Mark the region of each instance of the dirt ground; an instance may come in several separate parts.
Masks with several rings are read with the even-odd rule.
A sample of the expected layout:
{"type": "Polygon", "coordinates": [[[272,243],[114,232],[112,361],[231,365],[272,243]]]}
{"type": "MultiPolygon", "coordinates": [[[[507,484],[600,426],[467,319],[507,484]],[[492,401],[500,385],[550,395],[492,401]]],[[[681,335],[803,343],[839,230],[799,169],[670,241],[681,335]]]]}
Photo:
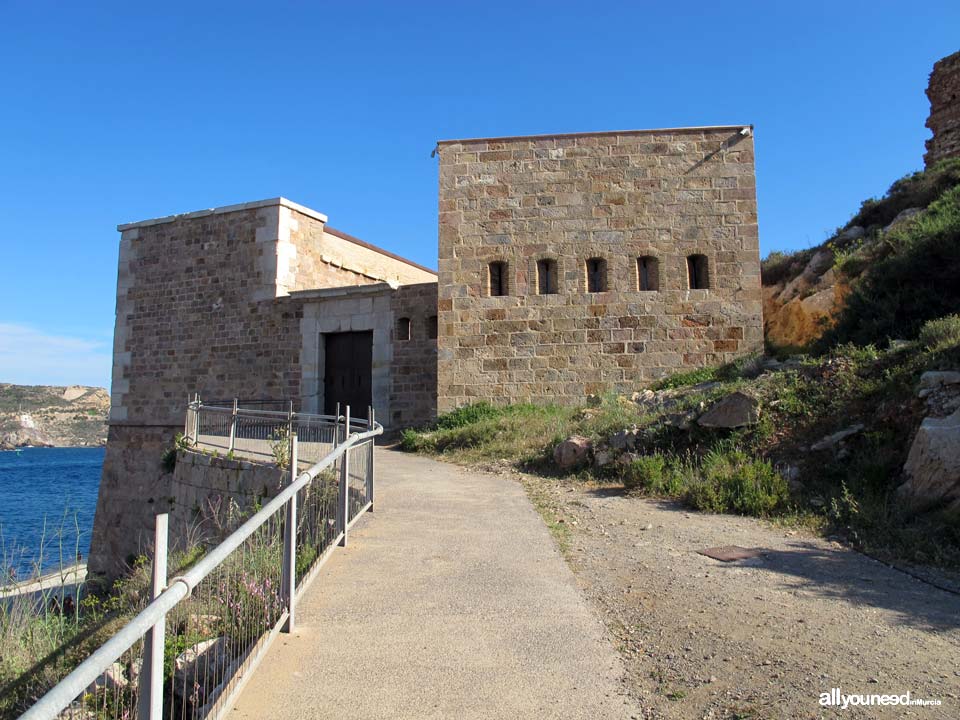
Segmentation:
{"type": "Polygon", "coordinates": [[[559,523],[562,546],[584,592],[595,604],[625,660],[627,691],[637,699],[647,718],[758,718],[877,717],[960,718],[960,595],[944,591],[833,542],[751,518],[698,514],[673,503],[626,496],[621,489],[599,488],[518,475],[546,519],[559,523]],[[912,699],[940,699],[941,706],[850,707],[844,711],[819,705],[820,695],[834,688],[845,694],[911,694],[912,699]],[[728,544],[761,551],[757,558],[725,563],[698,554],[699,550],[728,544]]]}

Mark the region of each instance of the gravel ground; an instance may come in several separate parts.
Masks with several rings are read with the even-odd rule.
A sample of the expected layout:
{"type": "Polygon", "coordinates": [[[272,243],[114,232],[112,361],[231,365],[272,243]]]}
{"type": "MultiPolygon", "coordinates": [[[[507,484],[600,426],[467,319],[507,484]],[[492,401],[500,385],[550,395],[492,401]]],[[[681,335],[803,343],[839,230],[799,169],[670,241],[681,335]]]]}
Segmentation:
{"type": "MultiPolygon", "coordinates": [[[[603,617],[626,662],[625,684],[648,718],[748,718],[887,717],[960,718],[960,595],[934,587],[836,543],[754,519],[693,513],[674,503],[625,496],[622,491],[520,476],[543,511],[569,529],[566,555],[582,588],[603,617]],[[912,698],[940,699],[941,706],[823,708],[819,696],[834,688],[845,694],[911,694],[912,698]],[[699,549],[730,544],[761,551],[757,558],[726,563],[697,554],[699,549]]],[[[947,587],[952,581],[933,572],[947,587]]]]}

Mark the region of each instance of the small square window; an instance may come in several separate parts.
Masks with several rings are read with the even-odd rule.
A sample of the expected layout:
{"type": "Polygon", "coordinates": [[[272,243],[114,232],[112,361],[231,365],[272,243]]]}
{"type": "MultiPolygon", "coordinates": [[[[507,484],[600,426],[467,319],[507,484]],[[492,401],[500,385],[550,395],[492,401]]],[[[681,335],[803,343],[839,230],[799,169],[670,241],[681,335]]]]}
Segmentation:
{"type": "Polygon", "coordinates": [[[638,291],[659,291],[659,264],[657,258],[650,256],[643,256],[637,259],[638,283],[638,291]]]}
{"type": "Polygon", "coordinates": [[[706,256],[701,254],[694,254],[687,257],[688,287],[691,289],[709,289],[709,274],[708,261],[706,256]]]}
{"type": "Polygon", "coordinates": [[[409,341],[411,338],[411,320],[408,318],[398,318],[396,325],[396,341],[409,341]]]}
{"type": "Polygon", "coordinates": [[[508,294],[508,265],[506,262],[498,261],[489,263],[488,272],[488,294],[491,296],[504,296],[508,294]]]}
{"type": "Polygon", "coordinates": [[[607,265],[606,260],[599,258],[591,258],[586,261],[586,280],[587,292],[592,293],[607,292],[607,265]]]}
{"type": "Polygon", "coordinates": [[[538,294],[555,294],[558,292],[557,271],[557,261],[550,259],[537,260],[537,284],[538,294]]]}

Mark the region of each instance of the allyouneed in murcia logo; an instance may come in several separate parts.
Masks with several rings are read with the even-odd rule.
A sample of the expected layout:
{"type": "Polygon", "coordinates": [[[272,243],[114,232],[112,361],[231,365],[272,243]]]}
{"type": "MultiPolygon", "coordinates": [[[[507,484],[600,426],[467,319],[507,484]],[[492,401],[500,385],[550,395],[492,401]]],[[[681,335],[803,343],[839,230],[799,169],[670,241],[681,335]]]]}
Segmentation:
{"type": "Polygon", "coordinates": [[[941,699],[929,699],[913,698],[909,691],[902,694],[843,694],[839,688],[833,688],[828,692],[820,693],[819,704],[823,706],[834,706],[844,710],[851,706],[941,706],[941,699]]]}

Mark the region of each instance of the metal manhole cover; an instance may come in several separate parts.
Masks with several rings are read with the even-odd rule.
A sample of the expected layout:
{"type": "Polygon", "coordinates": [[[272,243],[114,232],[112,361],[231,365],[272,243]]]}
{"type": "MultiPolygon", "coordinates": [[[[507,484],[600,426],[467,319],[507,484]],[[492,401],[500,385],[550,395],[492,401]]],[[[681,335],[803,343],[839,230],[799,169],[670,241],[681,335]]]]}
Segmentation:
{"type": "Polygon", "coordinates": [[[729,562],[757,557],[761,555],[760,551],[731,545],[708,548],[697,552],[702,555],[724,562],[729,562]]]}

